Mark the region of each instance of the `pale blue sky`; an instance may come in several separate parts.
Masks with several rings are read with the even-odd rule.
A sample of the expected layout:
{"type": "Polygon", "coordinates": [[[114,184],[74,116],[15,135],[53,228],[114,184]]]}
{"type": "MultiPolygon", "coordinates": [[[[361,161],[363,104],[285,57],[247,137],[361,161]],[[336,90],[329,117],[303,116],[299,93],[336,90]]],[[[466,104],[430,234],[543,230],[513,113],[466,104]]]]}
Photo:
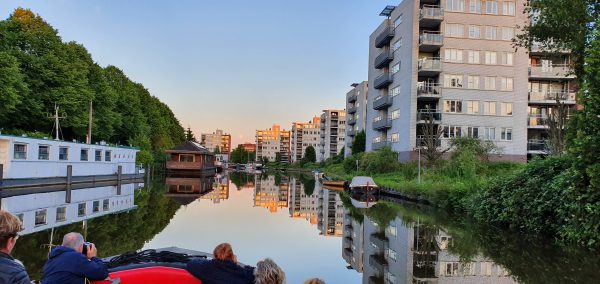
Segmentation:
{"type": "Polygon", "coordinates": [[[274,122],[289,130],[292,121],[306,121],[326,108],[344,108],[344,97],[351,83],[366,80],[368,65],[368,37],[383,19],[377,15],[387,4],[398,4],[399,0],[313,0],[291,1],[284,0],[226,1],[155,1],[83,0],[31,1],[1,0],[0,5],[0,17],[5,18],[17,7],[31,8],[58,30],[64,41],[76,41],[83,44],[101,66],[114,65],[122,69],[132,80],[142,83],[153,94],[169,105],[184,127],[191,126],[199,139],[200,132],[211,132],[218,127],[232,134],[234,146],[245,141],[254,141],[254,130],[270,127],[274,122]]]}

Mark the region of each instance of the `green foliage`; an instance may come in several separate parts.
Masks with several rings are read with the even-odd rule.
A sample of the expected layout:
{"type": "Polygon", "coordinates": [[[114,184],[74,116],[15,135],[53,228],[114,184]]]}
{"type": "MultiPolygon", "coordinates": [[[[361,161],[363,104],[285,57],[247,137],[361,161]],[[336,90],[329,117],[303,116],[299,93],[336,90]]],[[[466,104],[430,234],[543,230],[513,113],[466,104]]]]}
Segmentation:
{"type": "Polygon", "coordinates": [[[255,152],[250,152],[246,151],[244,147],[242,145],[238,145],[238,147],[232,151],[231,151],[229,159],[230,163],[246,164],[255,160],[255,152]]]}
{"type": "MultiPolygon", "coordinates": [[[[197,141],[194,134],[193,133],[190,127],[188,127],[185,131],[185,140],[188,141],[197,142],[197,141]]],[[[216,153],[217,155],[216,151],[215,149],[215,155],[216,153]]],[[[217,148],[218,150],[218,147],[217,148]]]]}
{"type": "Polygon", "coordinates": [[[221,154],[221,152],[219,146],[217,146],[214,151],[214,154],[221,154]]]}
{"type": "Polygon", "coordinates": [[[390,147],[385,147],[381,149],[376,151],[365,153],[362,157],[359,166],[362,171],[369,175],[377,173],[387,173],[392,172],[398,169],[399,165],[397,153],[393,152],[390,147]]]}
{"type": "Polygon", "coordinates": [[[299,178],[300,182],[303,184],[304,188],[304,193],[308,196],[312,195],[314,192],[316,181],[314,177],[313,176],[305,175],[300,175],[299,178]]]}
{"type": "Polygon", "coordinates": [[[154,158],[151,152],[147,150],[142,150],[138,152],[136,156],[136,163],[139,165],[148,165],[153,164],[154,158]]]}
{"type": "Polygon", "coordinates": [[[275,157],[275,161],[276,163],[280,163],[282,160],[282,158],[281,153],[277,152],[279,153],[276,153],[275,157]]]}
{"type": "Polygon", "coordinates": [[[345,159],[343,162],[343,165],[344,169],[347,173],[351,173],[357,171],[357,167],[356,165],[358,160],[359,165],[360,163],[360,162],[364,154],[365,153],[360,153],[356,154],[353,154],[345,159]]]}
{"type": "Polygon", "coordinates": [[[352,155],[361,153],[365,151],[366,145],[366,134],[364,130],[359,131],[354,138],[351,148],[352,155]]]}
{"type": "Polygon", "coordinates": [[[302,164],[311,163],[315,163],[316,161],[316,152],[313,146],[308,146],[305,150],[305,154],[301,161],[302,164]]]}

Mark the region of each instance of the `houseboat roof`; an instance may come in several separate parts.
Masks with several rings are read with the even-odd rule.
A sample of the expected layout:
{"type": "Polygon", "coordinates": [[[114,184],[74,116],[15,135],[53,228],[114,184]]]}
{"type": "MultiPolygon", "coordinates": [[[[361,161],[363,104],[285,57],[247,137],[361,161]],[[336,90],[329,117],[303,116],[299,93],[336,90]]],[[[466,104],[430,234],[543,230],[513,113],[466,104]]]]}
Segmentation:
{"type": "Polygon", "coordinates": [[[46,143],[52,142],[59,143],[65,145],[71,145],[75,144],[80,145],[86,145],[106,147],[126,149],[139,150],[139,148],[131,146],[115,145],[103,142],[94,144],[89,144],[82,142],[77,141],[73,141],[55,140],[47,137],[43,138],[32,137],[24,136],[9,135],[5,134],[0,134],[0,140],[13,140],[17,142],[27,142],[24,140],[30,140],[48,142],[46,143]]]}
{"type": "Polygon", "coordinates": [[[350,188],[361,187],[367,187],[377,188],[378,186],[371,177],[362,176],[358,176],[353,178],[351,184],[350,183],[350,188]]]}
{"type": "Polygon", "coordinates": [[[164,152],[169,153],[196,153],[208,155],[214,155],[213,153],[208,150],[203,146],[196,142],[191,141],[187,141],[171,149],[164,152]]]}

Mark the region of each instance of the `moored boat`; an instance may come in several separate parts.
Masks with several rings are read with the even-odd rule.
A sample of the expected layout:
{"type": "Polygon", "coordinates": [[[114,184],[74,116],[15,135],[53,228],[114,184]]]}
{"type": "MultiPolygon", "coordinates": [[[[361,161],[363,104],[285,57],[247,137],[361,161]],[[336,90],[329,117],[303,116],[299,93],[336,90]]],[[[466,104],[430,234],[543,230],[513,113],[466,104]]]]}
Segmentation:
{"type": "Polygon", "coordinates": [[[362,176],[358,176],[353,178],[351,184],[350,182],[349,188],[352,193],[375,194],[379,193],[379,187],[374,181],[371,177],[362,176]]]}

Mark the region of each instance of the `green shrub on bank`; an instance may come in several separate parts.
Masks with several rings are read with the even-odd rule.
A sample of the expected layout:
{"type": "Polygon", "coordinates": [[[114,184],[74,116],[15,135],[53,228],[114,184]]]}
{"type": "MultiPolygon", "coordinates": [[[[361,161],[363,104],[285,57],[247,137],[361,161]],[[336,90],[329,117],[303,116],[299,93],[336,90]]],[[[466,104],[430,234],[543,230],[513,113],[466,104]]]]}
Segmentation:
{"type": "Polygon", "coordinates": [[[394,152],[389,147],[385,147],[380,150],[366,153],[362,156],[360,161],[359,168],[365,173],[370,175],[380,173],[387,173],[392,172],[396,170],[400,167],[398,160],[398,154],[394,152]]]}

